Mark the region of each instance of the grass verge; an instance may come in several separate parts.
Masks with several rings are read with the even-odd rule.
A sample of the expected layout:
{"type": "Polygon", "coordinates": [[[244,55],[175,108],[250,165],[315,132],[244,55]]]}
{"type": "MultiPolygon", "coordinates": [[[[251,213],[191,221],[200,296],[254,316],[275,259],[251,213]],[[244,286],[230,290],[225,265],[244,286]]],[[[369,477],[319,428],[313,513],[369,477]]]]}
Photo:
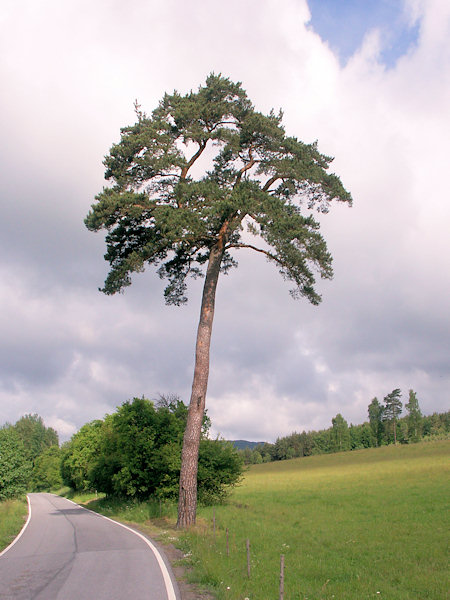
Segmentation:
{"type": "Polygon", "coordinates": [[[0,552],[10,544],[20,532],[28,516],[28,508],[26,499],[14,499],[0,502],[0,552]]]}

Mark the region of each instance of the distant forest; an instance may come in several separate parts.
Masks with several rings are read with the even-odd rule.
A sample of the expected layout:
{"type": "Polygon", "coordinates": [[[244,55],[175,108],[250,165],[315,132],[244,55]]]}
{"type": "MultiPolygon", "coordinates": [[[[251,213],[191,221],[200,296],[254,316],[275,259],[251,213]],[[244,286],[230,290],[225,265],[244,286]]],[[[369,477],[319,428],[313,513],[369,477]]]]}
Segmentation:
{"type": "Polygon", "coordinates": [[[401,399],[401,392],[398,388],[386,395],[381,403],[375,396],[368,406],[368,421],[358,425],[349,424],[340,413],[333,418],[331,427],[323,430],[296,432],[284,437],[279,437],[275,443],[252,443],[246,446],[242,439],[236,445],[246,464],[257,464],[313,455],[355,450],[399,443],[404,444],[415,443],[423,440],[447,438],[450,432],[450,411],[423,416],[419,404],[416,393],[409,389],[408,400],[404,407],[407,414],[402,416],[403,406],[401,399]]]}

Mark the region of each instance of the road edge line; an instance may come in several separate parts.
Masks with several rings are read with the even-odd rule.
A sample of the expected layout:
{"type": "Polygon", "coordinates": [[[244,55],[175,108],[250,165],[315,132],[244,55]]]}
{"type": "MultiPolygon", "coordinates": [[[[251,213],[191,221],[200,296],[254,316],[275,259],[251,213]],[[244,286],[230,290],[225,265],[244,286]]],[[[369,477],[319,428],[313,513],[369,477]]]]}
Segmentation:
{"type": "Polygon", "coordinates": [[[166,564],[161,554],[154,544],[144,535],[132,528],[120,522],[103,515],[84,506],[82,506],[66,498],[68,500],[77,506],[124,528],[141,538],[149,547],[152,551],[158,563],[162,574],[166,589],[168,600],[178,600],[173,583],[173,582],[166,564]]]}
{"type": "Polygon", "coordinates": [[[7,553],[6,552],[12,548],[21,537],[25,531],[30,521],[31,517],[31,505],[30,500],[28,495],[25,497],[27,498],[28,510],[28,517],[25,523],[19,533],[16,537],[4,550],[0,552],[0,557],[7,553]]]}

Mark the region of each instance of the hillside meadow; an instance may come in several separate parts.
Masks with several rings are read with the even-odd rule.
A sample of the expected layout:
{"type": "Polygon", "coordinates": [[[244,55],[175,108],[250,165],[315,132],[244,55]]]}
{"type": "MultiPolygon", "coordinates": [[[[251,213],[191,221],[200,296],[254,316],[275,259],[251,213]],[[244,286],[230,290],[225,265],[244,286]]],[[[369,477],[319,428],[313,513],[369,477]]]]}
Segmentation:
{"type": "Polygon", "coordinates": [[[442,600],[449,597],[448,546],[448,517],[450,440],[403,446],[392,446],[257,465],[250,468],[241,486],[234,491],[228,505],[200,509],[197,529],[184,536],[189,559],[199,580],[214,587],[220,600],[276,600],[279,596],[280,574],[280,557],[284,554],[284,600],[322,599],[359,600],[377,598],[389,600],[442,600]],[[250,543],[250,577],[248,577],[246,539],[250,543]]]}

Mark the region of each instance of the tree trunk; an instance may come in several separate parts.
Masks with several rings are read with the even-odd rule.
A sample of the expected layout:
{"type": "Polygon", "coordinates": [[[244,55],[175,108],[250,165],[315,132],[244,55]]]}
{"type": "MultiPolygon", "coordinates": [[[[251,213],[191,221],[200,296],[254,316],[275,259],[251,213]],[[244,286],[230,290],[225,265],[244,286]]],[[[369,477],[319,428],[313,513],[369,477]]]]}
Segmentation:
{"type": "Polygon", "coordinates": [[[197,503],[197,481],[199,445],[203,421],[209,372],[209,361],[212,327],[214,315],[215,295],[222,260],[224,252],[222,240],[211,249],[203,292],[202,302],[197,336],[194,377],[185,433],[183,443],[180,479],[177,528],[184,528],[195,524],[197,503]]]}

